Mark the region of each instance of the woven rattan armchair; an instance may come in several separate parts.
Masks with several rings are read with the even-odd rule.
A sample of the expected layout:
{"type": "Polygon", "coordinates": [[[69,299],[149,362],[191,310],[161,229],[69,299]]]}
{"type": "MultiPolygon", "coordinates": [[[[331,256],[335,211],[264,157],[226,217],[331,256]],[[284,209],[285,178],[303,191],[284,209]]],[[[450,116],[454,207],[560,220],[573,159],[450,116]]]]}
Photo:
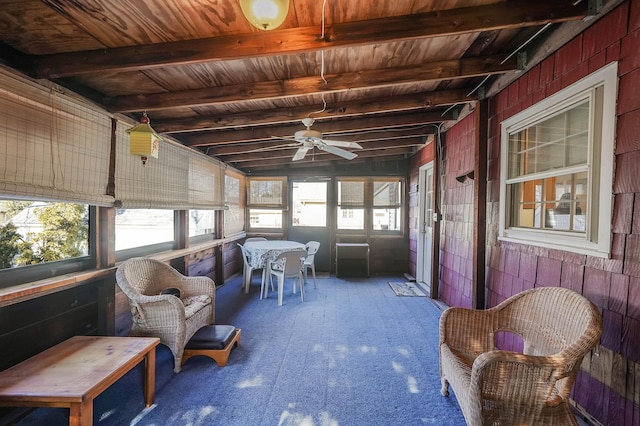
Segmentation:
{"type": "Polygon", "coordinates": [[[443,395],[447,396],[449,383],[453,389],[468,425],[578,425],[569,405],[569,395],[584,356],[598,344],[602,331],[602,315],[589,300],[574,291],[555,287],[542,287],[518,293],[492,309],[480,310],[449,308],[442,314],[440,322],[440,370],[443,395]],[[495,349],[494,336],[502,330],[520,335],[524,343],[524,354],[495,349]]]}
{"type": "Polygon", "coordinates": [[[169,347],[174,357],[174,372],[179,373],[185,345],[193,335],[203,326],[213,324],[215,316],[215,284],[209,277],[185,277],[166,263],[146,258],[131,258],[120,265],[116,272],[116,280],[120,288],[129,300],[133,321],[130,335],[136,336],[159,337],[161,342],[169,347]],[[160,294],[167,289],[179,289],[180,295],[160,294]]]}

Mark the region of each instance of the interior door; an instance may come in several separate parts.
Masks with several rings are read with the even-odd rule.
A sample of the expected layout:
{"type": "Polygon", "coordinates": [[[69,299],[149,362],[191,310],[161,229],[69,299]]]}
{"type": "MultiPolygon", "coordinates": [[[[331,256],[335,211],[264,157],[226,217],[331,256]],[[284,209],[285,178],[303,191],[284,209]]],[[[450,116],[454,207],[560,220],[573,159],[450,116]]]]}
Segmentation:
{"type": "Polygon", "coordinates": [[[290,198],[291,221],[288,232],[289,239],[303,243],[314,240],[320,242],[320,248],[315,257],[315,271],[330,272],[330,227],[327,201],[329,185],[329,180],[322,180],[318,179],[312,180],[306,180],[293,180],[291,185],[290,198]]]}
{"type": "Polygon", "coordinates": [[[420,168],[419,179],[420,204],[419,225],[420,232],[418,241],[417,266],[416,278],[418,282],[422,283],[430,288],[431,286],[433,250],[433,226],[434,206],[433,175],[433,163],[430,163],[420,168]]]}

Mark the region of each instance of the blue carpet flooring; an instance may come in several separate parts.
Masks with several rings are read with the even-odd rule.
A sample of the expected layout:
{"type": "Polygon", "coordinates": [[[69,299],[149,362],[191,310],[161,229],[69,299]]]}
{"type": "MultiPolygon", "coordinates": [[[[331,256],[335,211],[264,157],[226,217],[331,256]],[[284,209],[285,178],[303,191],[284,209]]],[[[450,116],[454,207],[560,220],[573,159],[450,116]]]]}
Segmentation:
{"type": "MultiPolygon", "coordinates": [[[[216,323],[231,324],[242,329],[241,345],[233,349],[227,367],[219,368],[210,358],[198,357],[190,359],[179,374],[172,373],[172,358],[168,349],[160,344],[157,353],[155,405],[148,409],[143,408],[142,367],[137,367],[100,395],[94,403],[94,425],[263,425],[294,426],[411,425],[465,425],[464,420],[453,393],[448,398],[441,396],[437,352],[439,310],[430,299],[423,297],[397,297],[387,281],[400,281],[399,277],[379,277],[343,280],[332,277],[318,280],[318,288],[314,290],[312,280],[307,284],[305,302],[291,292],[291,279],[285,284],[284,305],[278,308],[275,292],[265,300],[259,300],[258,275],[255,275],[250,295],[240,292],[240,278],[231,281],[217,291],[216,323]]],[[[39,408],[23,419],[19,425],[68,425],[68,409],[39,408]]]]}

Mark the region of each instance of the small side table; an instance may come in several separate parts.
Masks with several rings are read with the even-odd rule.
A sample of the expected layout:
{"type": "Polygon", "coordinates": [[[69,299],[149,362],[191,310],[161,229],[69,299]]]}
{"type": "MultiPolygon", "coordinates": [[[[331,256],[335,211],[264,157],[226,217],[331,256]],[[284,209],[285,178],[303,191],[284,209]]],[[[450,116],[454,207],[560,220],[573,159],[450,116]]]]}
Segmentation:
{"type": "Polygon", "coordinates": [[[160,342],[159,338],[139,337],[75,336],[16,365],[0,372],[0,406],[55,407],[66,407],[70,409],[69,426],[90,426],[93,421],[93,402],[96,397],[141,362],[145,364],[144,394],[145,404],[147,408],[153,404],[155,393],[155,365],[156,347],[160,342]]]}
{"type": "Polygon", "coordinates": [[[370,273],[369,264],[369,259],[370,247],[368,243],[336,243],[336,277],[348,275],[364,276],[369,277],[370,273]],[[365,269],[364,273],[357,274],[358,269],[365,269]],[[355,270],[356,274],[352,274],[355,270]]]}

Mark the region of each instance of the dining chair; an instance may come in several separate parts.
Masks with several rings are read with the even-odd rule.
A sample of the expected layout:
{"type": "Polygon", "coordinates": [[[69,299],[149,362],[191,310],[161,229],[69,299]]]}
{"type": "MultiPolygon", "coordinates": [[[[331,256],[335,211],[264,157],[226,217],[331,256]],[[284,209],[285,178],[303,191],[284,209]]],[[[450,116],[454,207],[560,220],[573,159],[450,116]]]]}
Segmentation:
{"type": "Polygon", "coordinates": [[[240,248],[242,252],[243,260],[243,273],[242,288],[244,288],[246,293],[247,293],[252,280],[253,271],[261,268],[252,268],[250,261],[250,255],[247,249],[242,244],[236,243],[240,248]]]}
{"type": "Polygon", "coordinates": [[[311,269],[314,282],[314,288],[317,288],[316,276],[314,260],[315,256],[319,249],[320,243],[316,241],[310,241],[304,245],[307,252],[307,255],[302,266],[305,284],[307,280],[307,273],[308,269],[311,269]]]}
{"type": "MultiPolygon", "coordinates": [[[[273,261],[268,262],[267,271],[267,276],[271,284],[274,275],[278,280],[278,306],[282,305],[284,283],[287,278],[294,278],[293,287],[293,293],[296,294],[296,278],[300,283],[301,299],[304,303],[304,283],[302,271],[302,264],[307,254],[304,249],[299,250],[283,252],[273,261]]],[[[267,297],[269,284],[265,280],[261,287],[261,299],[267,297]]]]}

